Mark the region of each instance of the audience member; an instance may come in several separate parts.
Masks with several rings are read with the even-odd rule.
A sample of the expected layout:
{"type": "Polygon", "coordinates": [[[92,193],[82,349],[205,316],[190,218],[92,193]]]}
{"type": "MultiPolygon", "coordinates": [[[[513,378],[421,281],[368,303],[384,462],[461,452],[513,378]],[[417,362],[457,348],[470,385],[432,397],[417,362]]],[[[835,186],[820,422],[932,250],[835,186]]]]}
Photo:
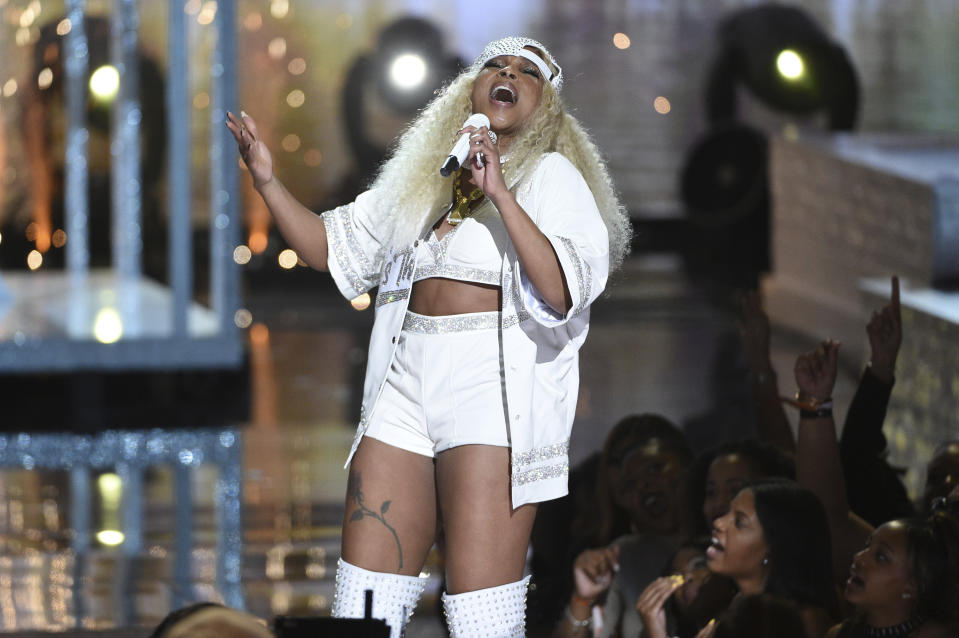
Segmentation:
{"type": "Polygon", "coordinates": [[[771,443],[749,439],[723,444],[698,456],[689,469],[686,485],[685,527],[688,536],[704,535],[709,533],[713,521],[727,512],[732,499],[747,483],[764,478],[795,478],[795,466],[792,457],[771,443]]]}
{"type": "Polygon", "coordinates": [[[768,479],[754,483],[740,491],[733,500],[729,512],[714,521],[713,540],[707,552],[708,564],[711,571],[733,578],[742,596],[767,593],[786,597],[800,606],[804,626],[810,638],[824,635],[839,612],[833,581],[831,546],[828,522],[822,505],[813,493],[788,480],[768,479]]]}
{"type": "Polygon", "coordinates": [[[845,599],[855,607],[857,615],[831,630],[830,638],[857,638],[861,636],[914,636],[918,638],[934,638],[959,635],[959,521],[944,508],[925,520],[914,518],[886,522],[874,531],[863,549],[856,554],[850,567],[845,589],[845,599]]]}

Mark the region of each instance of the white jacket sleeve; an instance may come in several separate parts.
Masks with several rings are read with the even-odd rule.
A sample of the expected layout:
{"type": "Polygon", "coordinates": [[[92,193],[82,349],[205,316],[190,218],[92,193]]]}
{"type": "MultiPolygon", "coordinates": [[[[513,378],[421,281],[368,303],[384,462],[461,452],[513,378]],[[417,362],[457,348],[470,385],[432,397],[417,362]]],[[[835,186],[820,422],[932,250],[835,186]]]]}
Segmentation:
{"type": "Polygon", "coordinates": [[[605,287],[609,271],[609,248],[608,233],[591,192],[579,171],[562,154],[552,153],[541,161],[532,179],[530,195],[525,210],[550,242],[557,256],[570,292],[572,304],[567,313],[561,314],[548,305],[522,269],[518,268],[518,287],[523,305],[537,322],[546,326],[561,325],[587,308],[599,295],[605,287]]]}
{"type": "Polygon", "coordinates": [[[384,254],[382,240],[377,234],[375,225],[377,200],[372,190],[359,195],[355,201],[321,214],[326,229],[328,246],[328,269],[342,295],[350,300],[360,295],[376,285],[384,254]]]}

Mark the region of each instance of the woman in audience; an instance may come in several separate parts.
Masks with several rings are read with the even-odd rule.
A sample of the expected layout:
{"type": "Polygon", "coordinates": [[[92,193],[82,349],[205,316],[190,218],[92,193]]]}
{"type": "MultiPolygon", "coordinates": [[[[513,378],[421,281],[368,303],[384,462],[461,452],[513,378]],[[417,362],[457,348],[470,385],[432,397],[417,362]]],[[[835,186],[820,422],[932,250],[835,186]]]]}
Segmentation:
{"type": "Polygon", "coordinates": [[[822,637],[838,615],[838,603],[833,583],[832,556],[828,522],[823,507],[814,494],[791,481],[772,479],[757,482],[741,490],[733,500],[728,513],[714,521],[712,544],[706,552],[710,571],[733,578],[742,596],[765,593],[783,596],[800,606],[803,623],[810,638],[822,637]]]}
{"type": "Polygon", "coordinates": [[[872,534],[864,549],[856,554],[850,568],[844,598],[856,608],[856,616],[829,631],[829,638],[854,638],[872,636],[935,638],[959,635],[959,522],[943,509],[925,520],[915,518],[892,521],[879,526],[872,534]]]}
{"type": "Polygon", "coordinates": [[[686,469],[692,456],[681,431],[661,415],[644,414],[624,418],[611,431],[604,444],[597,480],[596,500],[599,510],[592,526],[585,521],[586,541],[578,547],[601,547],[578,552],[572,566],[573,583],[565,612],[554,632],[555,636],[585,635],[593,605],[604,603],[605,625],[634,625],[639,621],[634,608],[635,599],[646,585],[659,575],[668,558],[678,548],[681,511],[681,492],[686,469]],[[614,565],[619,574],[613,578],[614,565]]]}

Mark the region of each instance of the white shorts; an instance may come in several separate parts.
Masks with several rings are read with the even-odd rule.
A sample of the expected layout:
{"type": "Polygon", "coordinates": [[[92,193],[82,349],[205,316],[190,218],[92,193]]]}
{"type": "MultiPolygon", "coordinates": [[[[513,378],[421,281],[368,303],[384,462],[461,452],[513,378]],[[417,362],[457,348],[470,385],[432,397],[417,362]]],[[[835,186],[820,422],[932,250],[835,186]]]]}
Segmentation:
{"type": "Polygon", "coordinates": [[[397,341],[395,355],[365,435],[402,449],[430,457],[452,447],[474,444],[510,447],[505,408],[505,391],[501,364],[498,311],[438,317],[425,316],[407,311],[402,330],[397,341]]]}

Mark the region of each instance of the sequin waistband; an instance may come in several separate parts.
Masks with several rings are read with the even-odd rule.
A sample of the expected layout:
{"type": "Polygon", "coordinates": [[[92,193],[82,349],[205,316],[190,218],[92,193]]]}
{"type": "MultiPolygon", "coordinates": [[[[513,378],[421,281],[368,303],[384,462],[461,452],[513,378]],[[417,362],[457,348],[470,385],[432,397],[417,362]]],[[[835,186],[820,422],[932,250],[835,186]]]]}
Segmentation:
{"type": "Polygon", "coordinates": [[[500,324],[500,312],[494,311],[442,316],[427,316],[407,311],[403,324],[402,329],[410,333],[431,334],[443,334],[494,329],[498,328],[500,324]]]}

